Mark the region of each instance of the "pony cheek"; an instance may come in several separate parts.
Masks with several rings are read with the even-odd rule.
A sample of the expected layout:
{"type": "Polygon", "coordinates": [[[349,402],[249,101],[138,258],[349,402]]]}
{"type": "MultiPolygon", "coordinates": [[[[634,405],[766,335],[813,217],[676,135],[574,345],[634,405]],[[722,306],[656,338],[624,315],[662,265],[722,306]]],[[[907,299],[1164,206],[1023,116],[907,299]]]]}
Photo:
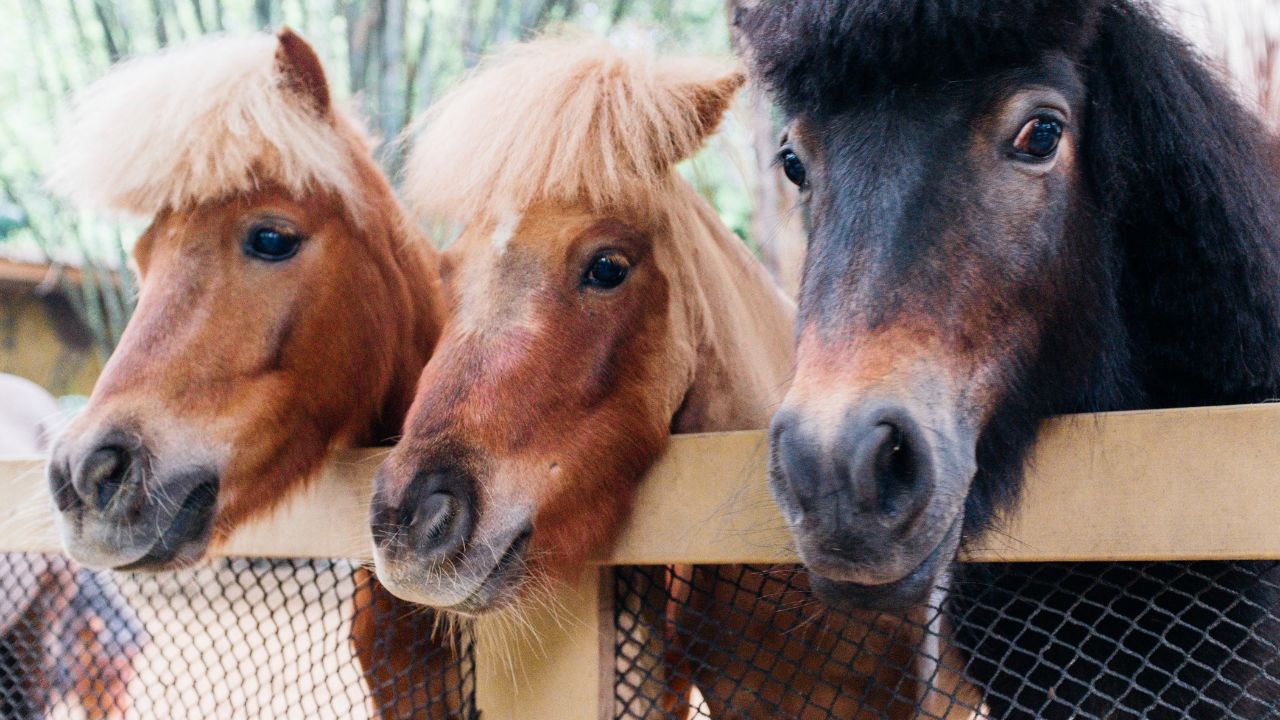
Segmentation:
{"type": "Polygon", "coordinates": [[[529,565],[539,567],[552,577],[569,580],[576,577],[589,560],[605,554],[612,545],[630,508],[631,493],[606,498],[607,502],[595,503],[590,507],[581,507],[589,498],[580,496],[572,499],[574,508],[541,513],[535,518],[529,565]]]}
{"type": "Polygon", "coordinates": [[[533,532],[530,547],[530,565],[536,565],[552,576],[567,578],[574,576],[590,558],[599,556],[611,546],[630,510],[634,494],[633,483],[623,482],[618,472],[604,472],[597,466],[589,470],[575,470],[565,464],[553,463],[545,478],[548,482],[543,486],[534,501],[533,532]],[[603,480],[602,476],[613,477],[614,481],[603,480]]]}

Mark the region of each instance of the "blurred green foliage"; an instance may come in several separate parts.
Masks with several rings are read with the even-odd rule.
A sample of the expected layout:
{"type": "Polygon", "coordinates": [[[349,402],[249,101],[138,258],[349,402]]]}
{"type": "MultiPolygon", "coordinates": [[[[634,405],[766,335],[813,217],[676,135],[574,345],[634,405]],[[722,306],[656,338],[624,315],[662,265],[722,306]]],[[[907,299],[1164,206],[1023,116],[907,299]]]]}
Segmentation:
{"type": "MultiPolygon", "coordinates": [[[[351,99],[381,138],[394,137],[419,112],[493,48],[531,36],[549,25],[568,24],[627,43],[651,43],[663,51],[724,54],[730,50],[723,0],[160,0],[0,0],[0,199],[0,256],[82,266],[88,279],[82,287],[66,288],[106,356],[118,339],[131,308],[135,289],[127,266],[127,251],[141,228],[135,220],[92,216],[69,207],[45,191],[42,178],[56,146],[58,119],[70,96],[120,59],[211,32],[247,32],[289,25],[310,41],[322,56],[338,96],[351,99]]],[[[747,239],[751,215],[754,159],[748,130],[733,116],[702,153],[681,167],[686,176],[709,198],[734,230],[747,239]]],[[[400,162],[398,145],[386,144],[379,157],[392,173],[400,162]]]]}

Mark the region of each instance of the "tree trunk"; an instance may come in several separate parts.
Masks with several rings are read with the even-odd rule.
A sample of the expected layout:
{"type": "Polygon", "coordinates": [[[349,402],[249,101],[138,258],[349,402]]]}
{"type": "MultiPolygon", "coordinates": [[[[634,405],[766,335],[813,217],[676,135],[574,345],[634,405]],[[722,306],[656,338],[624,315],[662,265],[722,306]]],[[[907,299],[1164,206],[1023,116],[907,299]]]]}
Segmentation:
{"type": "Polygon", "coordinates": [[[89,40],[83,20],[79,11],[75,0],[69,0],[68,4],[72,20],[80,50],[81,58],[92,65],[96,65],[96,63],[88,59],[95,57],[95,51],[94,44],[89,40]]]}
{"type": "Polygon", "coordinates": [[[113,64],[121,59],[122,54],[109,16],[102,0],[94,0],[94,13],[102,31],[109,62],[113,64]]]}
{"type": "MultiPolygon", "coordinates": [[[[751,83],[747,89],[747,118],[751,131],[756,164],[756,181],[753,189],[754,207],[751,223],[751,234],[760,250],[761,259],[781,288],[792,298],[798,295],[807,246],[807,234],[796,188],[786,178],[774,161],[781,132],[774,118],[771,104],[763,88],[751,83]]],[[[751,0],[726,0],[726,12],[730,26],[731,43],[740,56],[744,56],[751,51],[743,43],[736,20],[740,10],[751,0]]]]}
{"type": "Polygon", "coordinates": [[[72,86],[67,75],[65,64],[58,62],[58,49],[54,44],[53,35],[44,4],[39,0],[30,0],[24,6],[24,16],[28,27],[35,29],[31,37],[32,42],[28,50],[36,59],[37,70],[35,77],[45,99],[47,117],[51,121],[58,117],[58,109],[63,98],[71,92],[72,86]],[[51,69],[57,83],[56,87],[50,84],[45,74],[51,69]]]}
{"type": "Polygon", "coordinates": [[[299,22],[300,26],[305,32],[309,32],[311,24],[310,11],[311,4],[307,2],[298,2],[299,14],[299,22]]]}
{"type": "Polygon", "coordinates": [[[428,1],[420,39],[415,55],[407,69],[405,115],[403,124],[408,125],[417,108],[429,106],[432,98],[432,75],[428,66],[430,59],[431,35],[434,21],[431,3],[428,1]]]}
{"type": "Polygon", "coordinates": [[[121,41],[121,51],[123,55],[129,55],[135,51],[136,47],[133,41],[135,27],[129,12],[129,6],[117,3],[107,2],[106,5],[115,24],[119,31],[118,37],[121,41]]]}
{"type": "Polygon", "coordinates": [[[254,7],[255,21],[259,30],[268,30],[272,28],[274,23],[273,12],[273,3],[269,0],[254,0],[254,7]]]}
{"type": "Polygon", "coordinates": [[[201,34],[204,34],[208,32],[208,28],[204,14],[201,0],[191,0],[191,4],[198,29],[201,34]]]}
{"type": "Polygon", "coordinates": [[[509,41],[513,36],[510,19],[512,0],[495,0],[495,7],[488,32],[483,46],[485,50],[495,45],[503,44],[509,41]]]}
{"type": "Polygon", "coordinates": [[[159,47],[166,47],[169,43],[169,35],[166,27],[165,16],[162,0],[152,0],[151,5],[153,13],[153,22],[156,41],[159,47]]]}
{"type": "Polygon", "coordinates": [[[751,223],[751,235],[760,249],[761,259],[781,288],[793,299],[798,294],[806,250],[806,230],[799,208],[799,199],[795,187],[785,177],[774,161],[781,129],[775,123],[769,100],[763,90],[753,84],[748,89],[748,119],[751,127],[757,172],[754,193],[754,210],[751,223]]]}
{"type": "Polygon", "coordinates": [[[542,26],[550,15],[551,11],[557,0],[527,0],[521,13],[520,26],[520,39],[526,40],[532,37],[542,26]]]}
{"type": "Polygon", "coordinates": [[[158,0],[163,4],[166,14],[171,20],[169,27],[169,40],[173,43],[179,43],[190,37],[198,35],[202,32],[198,26],[193,28],[185,21],[179,6],[179,0],[158,0]]]}
{"type": "Polygon", "coordinates": [[[394,157],[395,139],[403,128],[402,121],[405,115],[405,81],[406,77],[404,36],[405,4],[403,0],[385,0],[382,21],[379,102],[379,119],[383,142],[379,155],[385,168],[394,176],[397,164],[394,157]]]}
{"type": "Polygon", "coordinates": [[[612,28],[620,22],[630,9],[631,0],[615,0],[610,16],[610,28],[612,28]]]}
{"type": "Polygon", "coordinates": [[[347,3],[344,13],[347,19],[349,71],[350,75],[350,89],[353,95],[359,93],[366,88],[371,41],[379,16],[380,4],[378,0],[369,3],[367,7],[362,8],[359,0],[347,3]]]}
{"type": "Polygon", "coordinates": [[[470,69],[479,61],[480,50],[478,39],[478,9],[479,3],[473,1],[464,3],[465,11],[460,42],[463,54],[463,64],[465,68],[470,69]]]}

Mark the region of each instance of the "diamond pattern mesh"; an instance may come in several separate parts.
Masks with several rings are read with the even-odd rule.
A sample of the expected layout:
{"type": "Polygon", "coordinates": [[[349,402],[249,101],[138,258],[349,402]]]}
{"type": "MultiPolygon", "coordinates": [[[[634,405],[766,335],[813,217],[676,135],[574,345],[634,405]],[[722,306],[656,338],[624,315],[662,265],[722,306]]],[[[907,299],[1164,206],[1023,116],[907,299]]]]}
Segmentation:
{"type": "Polygon", "coordinates": [[[370,583],[368,573],[346,561],[227,559],[182,572],[120,574],[88,571],[59,556],[0,553],[0,718],[475,718],[473,650],[468,637],[446,644],[431,640],[433,618],[420,611],[410,611],[370,583]]]}
{"type": "MultiPolygon", "coordinates": [[[[968,564],[924,606],[896,615],[829,609],[811,595],[803,570],[789,566],[682,566],[615,569],[615,718],[655,718],[841,718],[1280,718],[1280,566],[1271,562],[968,564]]],[[[474,652],[468,635],[444,645],[432,639],[433,617],[390,599],[355,564],[343,561],[232,559],[177,573],[90,573],[56,555],[0,554],[0,718],[476,718],[474,652]]]]}
{"type": "Polygon", "coordinates": [[[615,718],[633,718],[969,718],[1280,718],[1279,577],[1275,563],[1203,563],[1121,563],[977,564],[960,566],[948,592],[936,591],[930,603],[900,615],[827,609],[810,594],[804,571],[788,566],[620,567],[615,573],[615,718]]]}

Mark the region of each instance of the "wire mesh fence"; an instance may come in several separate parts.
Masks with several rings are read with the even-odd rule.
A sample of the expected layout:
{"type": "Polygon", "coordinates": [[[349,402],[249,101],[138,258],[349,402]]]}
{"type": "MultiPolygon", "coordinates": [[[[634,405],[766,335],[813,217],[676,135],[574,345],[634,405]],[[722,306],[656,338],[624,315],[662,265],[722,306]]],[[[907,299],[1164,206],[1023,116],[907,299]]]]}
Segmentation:
{"type": "MultiPolygon", "coordinates": [[[[928,602],[906,613],[884,614],[829,609],[811,595],[804,572],[793,566],[656,566],[613,569],[614,718],[783,718],[803,720],[896,718],[1280,718],[1280,564],[1269,562],[1162,563],[967,564],[928,602]]],[[[433,623],[379,592],[355,562],[328,560],[228,559],[179,573],[91,573],[56,555],[0,554],[0,718],[478,718],[474,650],[468,635],[444,644],[432,635],[433,623]]]]}
{"type": "Polygon", "coordinates": [[[369,582],[369,574],[347,561],[228,559],[181,572],[123,574],[87,571],[58,555],[0,554],[0,718],[476,718],[473,648],[468,636],[443,642],[432,636],[432,623],[391,601],[369,582]]]}
{"type": "Polygon", "coordinates": [[[614,718],[794,718],[806,720],[866,718],[1280,718],[1280,617],[1276,605],[1280,584],[1276,563],[1244,562],[967,564],[923,606],[897,615],[827,609],[810,595],[805,573],[792,566],[694,566],[618,568],[614,577],[615,671],[614,718]]]}

